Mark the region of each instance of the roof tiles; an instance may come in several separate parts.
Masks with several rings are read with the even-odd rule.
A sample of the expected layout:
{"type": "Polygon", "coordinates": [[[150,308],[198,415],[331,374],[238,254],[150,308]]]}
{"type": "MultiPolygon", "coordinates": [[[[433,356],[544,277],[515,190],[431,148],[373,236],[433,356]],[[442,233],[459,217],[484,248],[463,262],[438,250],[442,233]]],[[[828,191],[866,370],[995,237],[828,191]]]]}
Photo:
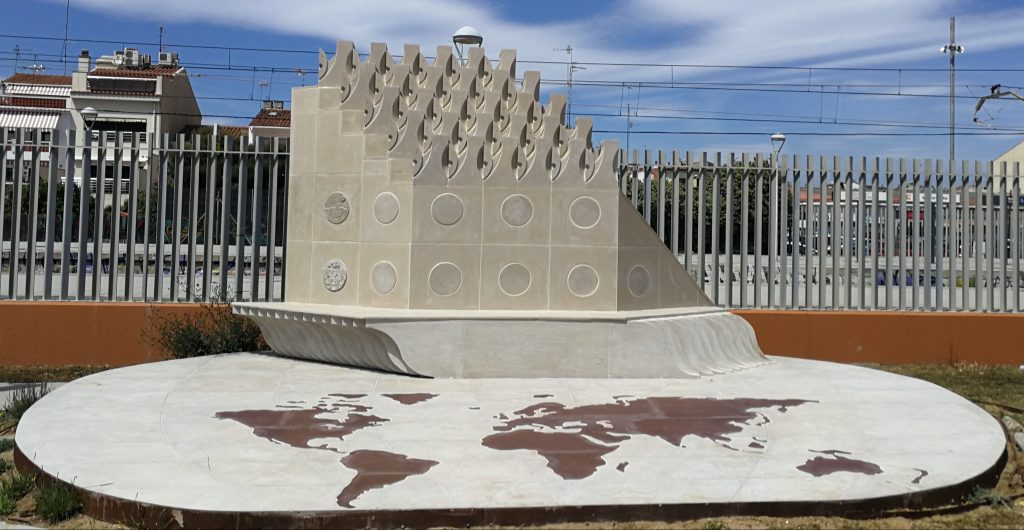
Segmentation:
{"type": "Polygon", "coordinates": [[[90,77],[111,77],[134,78],[144,78],[151,79],[159,77],[173,77],[184,69],[179,66],[154,66],[145,68],[97,68],[92,70],[89,74],[90,77]]]}
{"type": "Polygon", "coordinates": [[[263,108],[253,119],[248,126],[275,127],[290,127],[290,111],[282,109],[273,109],[263,108]]]}
{"type": "Polygon", "coordinates": [[[3,83],[20,84],[44,85],[65,86],[70,86],[72,81],[70,76],[51,75],[41,74],[17,73],[5,79],[3,83]]]}

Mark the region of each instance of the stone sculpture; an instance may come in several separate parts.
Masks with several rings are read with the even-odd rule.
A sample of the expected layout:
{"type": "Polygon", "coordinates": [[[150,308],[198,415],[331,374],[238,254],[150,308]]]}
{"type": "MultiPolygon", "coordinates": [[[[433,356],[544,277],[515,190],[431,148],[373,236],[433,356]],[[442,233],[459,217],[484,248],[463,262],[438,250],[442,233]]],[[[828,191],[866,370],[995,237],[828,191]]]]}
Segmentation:
{"type": "Polygon", "coordinates": [[[341,41],[332,60],[321,54],[318,86],[293,89],[286,273],[284,303],[235,303],[235,312],[255,318],[272,349],[285,355],[412,374],[447,377],[560,376],[601,377],[675,377],[717,373],[765,362],[750,327],[742,319],[716,308],[617,189],[617,144],[607,141],[597,150],[591,144],[592,121],[579,118],[573,128],[565,124],[565,98],[557,93],[541,105],[539,73],[527,71],[517,83],[515,51],[503,50],[494,66],[481,48],[472,48],[465,64],[454,58],[450,47],[441,46],[430,63],[417,46],[407,45],[397,63],[384,44],[374,43],[363,62],[352,43],[341,41]]]}

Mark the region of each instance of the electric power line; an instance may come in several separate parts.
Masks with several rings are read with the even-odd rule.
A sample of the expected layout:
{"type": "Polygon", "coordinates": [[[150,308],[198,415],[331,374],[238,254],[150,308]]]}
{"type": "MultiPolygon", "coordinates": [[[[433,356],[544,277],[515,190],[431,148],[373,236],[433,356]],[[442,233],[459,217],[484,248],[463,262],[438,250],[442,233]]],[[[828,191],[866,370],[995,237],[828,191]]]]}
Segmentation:
{"type": "MultiPolygon", "coordinates": [[[[866,67],[765,65],[670,63],[619,62],[601,61],[571,61],[518,59],[517,62],[527,64],[576,65],[585,66],[632,67],[661,68],[725,69],[821,71],[890,72],[946,72],[946,68],[900,67],[866,67]]],[[[164,43],[165,48],[182,48],[227,51],[243,51],[247,52],[318,55],[320,50],[312,50],[281,48],[266,48],[178,43],[164,43]]],[[[67,42],[146,46],[159,47],[160,43],[141,41],[74,38],[68,36],[67,42]]],[[[65,41],[64,37],[10,34],[0,34],[0,39],[23,39],[49,41],[65,41]]],[[[1024,72],[1024,67],[1010,68],[959,68],[960,72],[1024,72]]],[[[433,57],[425,56],[428,60],[433,57]]]]}

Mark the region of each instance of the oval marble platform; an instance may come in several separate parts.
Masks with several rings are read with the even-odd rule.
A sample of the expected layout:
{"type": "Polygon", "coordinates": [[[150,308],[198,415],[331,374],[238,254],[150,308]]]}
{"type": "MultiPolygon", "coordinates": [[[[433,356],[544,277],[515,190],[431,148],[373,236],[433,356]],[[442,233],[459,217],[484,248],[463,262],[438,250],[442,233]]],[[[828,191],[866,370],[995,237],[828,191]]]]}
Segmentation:
{"type": "Polygon", "coordinates": [[[121,368],[79,379],[52,392],[25,413],[16,435],[19,466],[74,484],[85,495],[87,511],[103,519],[124,521],[143,512],[175,527],[298,526],[474,524],[696,516],[719,513],[819,513],[944,503],[990,481],[1002,463],[1006,444],[1000,424],[972,403],[929,383],[860,367],[777,357],[758,368],[697,379],[425,379],[314,363],[261,354],[230,354],[121,368]]]}

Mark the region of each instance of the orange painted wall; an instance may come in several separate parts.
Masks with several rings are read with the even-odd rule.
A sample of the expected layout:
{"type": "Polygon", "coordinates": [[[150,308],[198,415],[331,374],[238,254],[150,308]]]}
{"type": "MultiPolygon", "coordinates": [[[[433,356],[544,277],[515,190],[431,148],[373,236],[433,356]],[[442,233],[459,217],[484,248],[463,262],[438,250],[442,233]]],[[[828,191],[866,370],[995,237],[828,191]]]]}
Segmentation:
{"type": "Polygon", "coordinates": [[[761,349],[768,354],[851,363],[905,364],[910,363],[944,363],[956,361],[967,361],[988,364],[1024,364],[1024,314],[876,312],[738,310],[733,312],[745,318],[755,329],[761,349]]]}
{"type": "MultiPolygon", "coordinates": [[[[864,362],[890,364],[966,361],[997,364],[1024,364],[1024,314],[954,314],[935,313],[736,310],[755,328],[761,348],[768,354],[843,362],[864,362]]],[[[163,360],[162,353],[144,339],[143,331],[164,317],[200,311],[196,304],[169,304],[66,302],[19,302],[0,302],[0,365],[51,365],[84,364],[121,366],[163,360]]]]}
{"type": "Polygon", "coordinates": [[[155,304],[104,302],[0,302],[0,365],[58,365],[77,364],[122,366],[164,359],[161,352],[143,339],[143,331],[163,317],[197,311],[200,306],[193,304],[155,304]]]}

